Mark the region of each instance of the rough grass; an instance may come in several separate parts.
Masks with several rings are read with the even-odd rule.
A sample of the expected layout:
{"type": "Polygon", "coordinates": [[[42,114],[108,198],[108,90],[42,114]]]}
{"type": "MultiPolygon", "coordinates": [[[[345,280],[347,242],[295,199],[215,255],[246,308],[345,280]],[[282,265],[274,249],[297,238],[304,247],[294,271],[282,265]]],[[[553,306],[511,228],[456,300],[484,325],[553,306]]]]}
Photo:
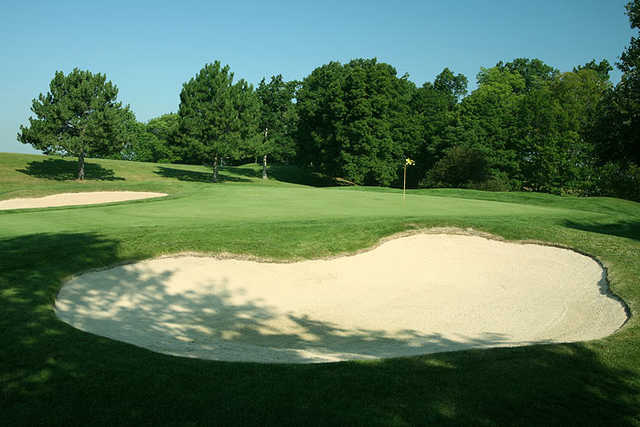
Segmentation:
{"type": "MultiPolygon", "coordinates": [[[[294,183],[327,184],[322,178],[288,167],[277,180],[262,181],[257,165],[223,169],[223,183],[210,184],[208,168],[88,159],[89,179],[83,183],[73,181],[74,160],[26,155],[0,154],[0,199],[76,191],[124,189],[168,192],[170,198],[99,206],[0,212],[0,425],[42,424],[79,425],[149,424],[408,425],[432,423],[490,425],[566,424],[640,425],[640,326],[636,316],[640,301],[640,204],[609,198],[574,198],[525,193],[492,193],[458,190],[411,190],[404,201],[398,191],[366,188],[314,188],[294,183]],[[466,351],[378,361],[299,366],[212,362],[171,357],[75,330],[56,319],[51,306],[65,277],[123,261],[182,251],[229,252],[281,259],[302,259],[352,252],[374,244],[380,238],[407,229],[433,226],[471,227],[511,239],[534,239],[565,245],[598,257],[608,267],[612,290],[626,300],[634,315],[621,331],[605,339],[584,343],[466,351]]],[[[322,337],[331,334],[331,325],[313,321],[308,330],[322,337]]]]}

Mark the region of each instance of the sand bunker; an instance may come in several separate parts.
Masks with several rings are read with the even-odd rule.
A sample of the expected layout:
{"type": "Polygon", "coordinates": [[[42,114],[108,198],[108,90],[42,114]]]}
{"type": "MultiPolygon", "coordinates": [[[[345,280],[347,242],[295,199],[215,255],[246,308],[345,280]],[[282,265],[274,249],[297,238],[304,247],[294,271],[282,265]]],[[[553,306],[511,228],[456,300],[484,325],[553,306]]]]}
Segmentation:
{"type": "Polygon", "coordinates": [[[168,196],[164,193],[144,192],[122,191],[105,191],[101,192],[92,192],[62,193],[36,198],[20,198],[4,200],[0,201],[0,210],[32,208],[40,208],[66,206],[95,204],[126,201],[150,198],[168,196]]]}
{"type": "Polygon", "coordinates": [[[265,263],[243,260],[192,256],[166,257],[84,274],[65,283],[56,300],[56,313],[62,320],[82,330],[168,354],[216,360],[304,363],[403,356],[473,348],[521,345],[546,342],[568,342],[601,338],[614,332],[627,320],[623,304],[608,294],[605,273],[596,261],[573,251],[540,245],[508,243],[470,235],[422,234],[390,240],[371,251],[340,258],[292,263],[265,263]]]}

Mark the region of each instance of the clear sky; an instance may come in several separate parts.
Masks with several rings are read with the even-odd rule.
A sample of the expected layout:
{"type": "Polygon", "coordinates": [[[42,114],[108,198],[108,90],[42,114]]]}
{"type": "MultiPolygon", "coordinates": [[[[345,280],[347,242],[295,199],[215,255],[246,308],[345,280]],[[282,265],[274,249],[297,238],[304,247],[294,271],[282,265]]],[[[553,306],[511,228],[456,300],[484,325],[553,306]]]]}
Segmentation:
{"type": "MultiPolygon", "coordinates": [[[[628,0],[493,0],[341,1],[170,1],[13,1],[3,0],[0,5],[0,152],[36,152],[15,140],[19,125],[27,123],[32,99],[45,92],[56,70],[68,72],[75,67],[105,74],[119,89],[119,99],[132,107],[138,119],[144,121],[162,114],[177,111],[181,86],[207,63],[216,60],[229,64],[236,77],[257,84],[261,78],[281,73],[285,79],[302,79],[315,68],[332,60],[344,62],[361,57],[375,57],[394,66],[400,75],[406,73],[418,85],[431,80],[445,67],[466,75],[474,88],[479,67],[491,67],[501,60],[508,61],[518,57],[538,58],[562,71],[567,71],[592,59],[615,62],[633,34],[623,8],[628,0]]],[[[620,79],[620,73],[613,73],[614,83],[620,79]]]]}

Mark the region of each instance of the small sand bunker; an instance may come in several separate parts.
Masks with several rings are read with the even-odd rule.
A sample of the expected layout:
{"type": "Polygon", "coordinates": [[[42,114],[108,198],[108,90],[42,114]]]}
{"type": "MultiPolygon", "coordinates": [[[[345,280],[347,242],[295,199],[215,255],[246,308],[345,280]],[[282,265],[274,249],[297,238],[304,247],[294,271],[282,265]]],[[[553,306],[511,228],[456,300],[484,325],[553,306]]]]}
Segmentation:
{"type": "Polygon", "coordinates": [[[305,363],[392,357],[474,348],[523,345],[532,343],[580,341],[604,337],[616,331],[627,319],[623,304],[608,294],[605,273],[596,261],[573,251],[540,245],[508,243],[469,235],[421,234],[389,241],[370,251],[340,258],[289,263],[264,263],[244,260],[191,256],[166,257],[84,274],[65,283],[54,306],[58,317],[76,328],[171,355],[230,361],[305,363]]]}
{"type": "Polygon", "coordinates": [[[36,198],[20,198],[4,200],[0,201],[0,210],[55,207],[64,206],[83,205],[118,202],[150,198],[168,196],[164,193],[123,191],[105,191],[101,192],[92,192],[62,193],[36,198]]]}

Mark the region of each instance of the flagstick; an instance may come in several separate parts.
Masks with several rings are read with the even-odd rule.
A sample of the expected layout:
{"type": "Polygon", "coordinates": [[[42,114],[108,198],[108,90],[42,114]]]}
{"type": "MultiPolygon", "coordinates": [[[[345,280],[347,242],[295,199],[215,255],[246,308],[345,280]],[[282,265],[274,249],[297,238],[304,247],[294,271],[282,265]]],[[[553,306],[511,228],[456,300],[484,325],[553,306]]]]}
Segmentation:
{"type": "Polygon", "coordinates": [[[403,188],[403,200],[405,199],[406,193],[406,173],[407,165],[405,161],[404,169],[404,173],[403,188]]]}

